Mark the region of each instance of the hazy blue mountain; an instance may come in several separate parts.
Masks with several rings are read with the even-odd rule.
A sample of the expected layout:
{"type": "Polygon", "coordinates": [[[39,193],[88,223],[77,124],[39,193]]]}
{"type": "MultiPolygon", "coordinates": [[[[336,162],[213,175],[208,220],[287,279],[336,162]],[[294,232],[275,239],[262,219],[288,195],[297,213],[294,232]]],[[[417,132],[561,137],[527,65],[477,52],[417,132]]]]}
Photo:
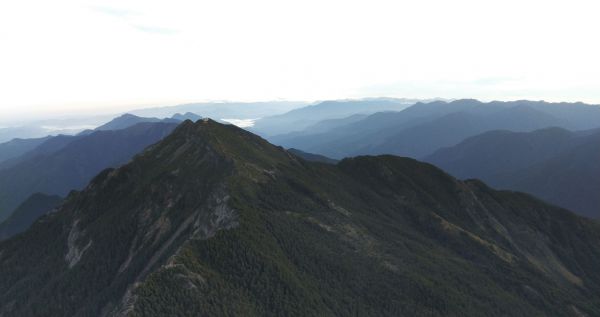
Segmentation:
{"type": "Polygon", "coordinates": [[[141,117],[127,113],[115,118],[108,122],[96,128],[95,131],[117,130],[127,128],[139,123],[148,122],[162,122],[166,120],[168,122],[176,122],[176,120],[171,121],[171,119],[164,119],[145,117],[141,117]]]}
{"type": "Polygon", "coordinates": [[[0,163],[0,170],[12,167],[23,161],[24,161],[43,155],[48,155],[56,152],[60,150],[73,141],[81,138],[86,135],[78,135],[74,136],[68,135],[49,136],[44,142],[40,144],[36,147],[29,151],[19,156],[10,159],[0,163]]]}
{"type": "MultiPolygon", "coordinates": [[[[330,147],[329,154],[340,158],[348,155],[350,151],[367,146],[389,135],[400,132],[407,128],[442,117],[449,114],[479,108],[482,103],[476,100],[461,100],[453,102],[436,101],[428,103],[420,102],[401,111],[396,112],[388,111],[375,113],[363,119],[329,129],[319,133],[312,133],[312,129],[308,128],[299,132],[269,137],[270,141],[285,147],[296,148],[318,152],[324,147],[330,147]]],[[[503,108],[492,107],[496,110],[503,108]]]]}
{"type": "Polygon", "coordinates": [[[561,127],[571,130],[584,130],[598,128],[600,120],[600,105],[591,105],[579,102],[575,103],[554,103],[530,101],[524,101],[513,102],[522,105],[526,105],[536,110],[541,111],[556,118],[560,118],[562,122],[561,127]]]}
{"type": "Polygon", "coordinates": [[[310,126],[301,132],[307,131],[311,131],[313,133],[317,133],[329,131],[332,129],[352,123],[365,119],[369,115],[365,114],[355,114],[350,116],[342,118],[336,119],[331,119],[320,121],[310,126]]]}
{"type": "Polygon", "coordinates": [[[139,116],[154,117],[170,117],[177,113],[183,113],[190,112],[202,115],[204,117],[214,118],[215,120],[226,119],[254,119],[286,112],[296,108],[305,106],[309,103],[304,102],[290,101],[245,102],[230,102],[225,101],[221,102],[193,103],[172,106],[148,108],[131,111],[131,113],[139,116]]]}
{"type": "Polygon", "coordinates": [[[65,196],[70,190],[82,188],[95,175],[100,171],[108,167],[118,166],[126,162],[147,146],[160,140],[171,132],[177,125],[176,123],[141,123],[125,129],[110,131],[98,131],[86,136],[80,136],[73,140],[69,140],[59,149],[50,146],[51,151],[30,156],[11,167],[0,170],[0,219],[5,220],[21,202],[32,194],[38,192],[53,195],[65,196]]]}
{"type": "Polygon", "coordinates": [[[302,131],[269,137],[267,138],[274,143],[285,147],[296,148],[307,150],[321,151],[322,147],[329,147],[329,153],[337,153],[338,157],[343,157],[348,150],[369,145],[375,137],[371,135],[380,134],[384,134],[392,130],[396,130],[400,131],[405,128],[415,125],[423,121],[427,121],[430,118],[421,118],[403,117],[404,111],[399,112],[380,112],[369,116],[361,120],[333,128],[323,132],[315,133],[308,129],[302,131]]]}
{"type": "Polygon", "coordinates": [[[194,113],[190,112],[187,112],[183,114],[179,113],[174,114],[171,118],[177,120],[181,121],[190,120],[194,122],[195,122],[200,119],[202,119],[202,117],[194,113]]]}
{"type": "Polygon", "coordinates": [[[2,316],[288,316],[596,316],[600,314],[600,225],[524,194],[492,190],[479,181],[458,181],[433,166],[410,159],[390,156],[350,158],[333,165],[308,162],[235,126],[204,120],[182,123],[172,134],[118,169],[108,169],[98,174],[83,191],[71,193],[57,210],[34,223],[26,232],[0,243],[0,304],[2,316]]]}
{"type": "Polygon", "coordinates": [[[440,148],[457,144],[466,138],[486,131],[500,129],[508,129],[514,131],[530,131],[560,124],[560,119],[551,116],[526,106],[514,106],[489,114],[479,114],[471,112],[458,112],[449,114],[437,119],[408,128],[398,133],[381,136],[377,134],[378,140],[371,142],[366,146],[355,150],[354,154],[392,154],[420,158],[430,154],[440,148]]]}
{"type": "Polygon", "coordinates": [[[14,139],[10,141],[4,143],[0,143],[0,164],[5,161],[18,157],[32,150],[50,138],[50,136],[41,138],[23,139],[14,139]]]}
{"type": "Polygon", "coordinates": [[[254,125],[250,130],[266,137],[303,130],[323,120],[345,118],[357,114],[370,114],[381,111],[392,110],[401,110],[417,102],[419,100],[381,98],[379,99],[341,100],[326,101],[293,110],[279,115],[262,118],[256,121],[254,125]]]}
{"type": "Polygon", "coordinates": [[[41,155],[46,155],[51,154],[61,149],[71,142],[98,131],[117,130],[127,128],[139,123],[148,122],[155,122],[178,123],[188,119],[198,120],[201,117],[191,113],[177,114],[172,118],[167,118],[163,119],[140,117],[129,114],[125,114],[114,118],[93,130],[89,129],[82,131],[76,135],[59,135],[36,139],[19,139],[6,143],[0,144],[0,170],[13,166],[22,161],[41,155]],[[7,159],[2,160],[3,154],[7,159]]]}
{"type": "Polygon", "coordinates": [[[63,126],[65,127],[55,126],[57,127],[43,125],[43,122],[33,122],[17,126],[0,128],[0,143],[8,142],[14,139],[24,139],[43,138],[52,135],[59,135],[63,134],[70,135],[74,135],[85,129],[85,127],[79,126],[63,126]]]}
{"type": "Polygon", "coordinates": [[[4,143],[17,138],[23,139],[36,138],[41,138],[46,136],[50,134],[48,130],[40,127],[34,126],[21,126],[17,127],[8,127],[0,128],[0,142],[4,143]]]}
{"type": "Polygon", "coordinates": [[[0,241],[11,237],[28,229],[33,222],[37,220],[41,216],[49,212],[53,209],[59,206],[62,201],[61,196],[51,196],[39,193],[37,193],[32,195],[17,207],[12,215],[0,224],[0,241]]]}
{"type": "Polygon", "coordinates": [[[300,150],[291,148],[293,149],[288,149],[288,153],[289,152],[305,160],[313,162],[318,162],[330,164],[335,164],[339,161],[338,160],[332,159],[321,155],[304,152],[300,150]]]}
{"type": "Polygon", "coordinates": [[[276,135],[268,138],[269,141],[276,144],[283,144],[288,143],[288,140],[310,139],[310,136],[321,134],[325,133],[339,127],[345,126],[358,121],[364,119],[369,116],[365,114],[356,114],[340,119],[329,119],[318,122],[300,131],[296,131],[284,134],[276,135]]]}
{"type": "Polygon", "coordinates": [[[600,218],[600,170],[598,159],[600,152],[600,135],[599,131],[572,132],[559,128],[550,128],[526,133],[518,133],[506,131],[492,131],[468,139],[452,147],[441,149],[424,159],[442,168],[458,178],[478,178],[496,187],[527,192],[553,203],[590,217],[600,218]]]}
{"type": "Polygon", "coordinates": [[[494,178],[501,174],[513,172],[547,160],[579,144],[575,141],[577,134],[561,128],[553,127],[529,132],[491,131],[469,138],[454,146],[438,150],[424,160],[444,169],[454,176],[462,179],[473,178],[480,178],[493,185],[498,184],[494,178]]]}
{"type": "Polygon", "coordinates": [[[578,145],[552,158],[515,172],[511,175],[503,175],[499,178],[498,187],[512,189],[527,192],[554,204],[564,207],[589,217],[600,219],[600,161],[600,134],[596,134],[579,141],[578,145]]]}
{"type": "Polygon", "coordinates": [[[420,158],[431,154],[440,148],[454,145],[469,137],[488,131],[500,129],[525,132],[554,126],[566,128],[576,126],[580,129],[593,128],[593,120],[584,121],[580,116],[599,117],[595,124],[600,125],[600,107],[581,104],[555,104],[524,101],[483,103],[476,100],[458,100],[451,102],[418,103],[402,111],[377,113],[361,120],[333,128],[325,132],[316,134],[300,133],[293,135],[273,136],[270,140],[283,146],[336,158],[365,154],[392,154],[420,158]],[[561,114],[557,109],[567,109],[581,114],[562,117],[556,117],[561,114]]]}

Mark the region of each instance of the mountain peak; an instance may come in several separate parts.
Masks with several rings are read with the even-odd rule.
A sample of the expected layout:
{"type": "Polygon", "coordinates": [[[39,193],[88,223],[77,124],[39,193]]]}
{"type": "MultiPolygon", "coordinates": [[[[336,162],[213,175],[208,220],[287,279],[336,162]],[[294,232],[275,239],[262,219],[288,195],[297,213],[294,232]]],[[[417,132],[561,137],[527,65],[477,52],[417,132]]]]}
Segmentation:
{"type": "MultiPolygon", "coordinates": [[[[239,167],[260,166],[266,168],[279,162],[290,160],[291,156],[283,148],[275,146],[258,136],[234,125],[220,123],[210,118],[203,118],[194,123],[190,120],[184,121],[173,133],[166,141],[174,143],[180,143],[185,139],[189,143],[193,143],[197,146],[202,146],[206,149],[210,148],[224,158],[232,161],[242,163],[239,167]]],[[[189,145],[185,145],[185,149],[189,149],[189,145]]]]}
{"type": "Polygon", "coordinates": [[[177,120],[184,121],[189,119],[190,120],[195,122],[196,121],[202,118],[202,117],[194,113],[191,112],[187,112],[183,114],[179,113],[174,114],[171,118],[177,120]]]}
{"type": "Polygon", "coordinates": [[[95,129],[96,131],[109,130],[118,130],[130,127],[138,123],[147,122],[158,122],[162,120],[155,118],[149,118],[141,117],[131,114],[125,113],[100,126],[95,129]]]}
{"type": "Polygon", "coordinates": [[[122,114],[122,115],[117,117],[117,119],[128,119],[135,118],[139,118],[141,117],[128,113],[124,113],[126,114],[122,114]]]}
{"type": "Polygon", "coordinates": [[[334,165],[307,162],[238,127],[205,119],[183,122],[167,137],[121,167],[100,173],[85,190],[71,194],[56,211],[36,222],[26,233],[0,243],[0,303],[14,303],[0,309],[5,315],[82,316],[163,315],[206,315],[275,316],[293,312],[299,315],[355,315],[392,316],[415,315],[485,315],[488,303],[494,302],[498,315],[567,315],[571,306],[591,315],[600,311],[596,296],[600,278],[597,268],[600,251],[597,225],[524,195],[493,191],[485,186],[458,181],[433,166],[410,159],[388,156],[367,156],[348,159],[334,165]],[[530,225],[543,218],[543,226],[530,225]],[[460,281],[465,287],[456,288],[456,281],[460,281]]]}

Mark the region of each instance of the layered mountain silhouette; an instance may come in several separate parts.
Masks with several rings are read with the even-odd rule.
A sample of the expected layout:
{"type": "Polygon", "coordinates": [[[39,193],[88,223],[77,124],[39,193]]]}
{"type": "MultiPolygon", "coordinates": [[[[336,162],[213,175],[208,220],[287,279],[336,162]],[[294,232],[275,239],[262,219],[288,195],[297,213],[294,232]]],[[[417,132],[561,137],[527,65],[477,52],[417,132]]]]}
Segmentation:
{"type": "Polygon", "coordinates": [[[4,127],[0,127],[0,143],[4,143],[16,139],[28,139],[37,138],[37,139],[45,137],[51,134],[55,135],[58,134],[72,134],[76,133],[82,129],[78,128],[71,128],[67,127],[63,128],[52,128],[41,126],[31,125],[24,125],[26,126],[4,127]]]}
{"type": "Polygon", "coordinates": [[[6,168],[0,170],[0,220],[6,219],[20,203],[32,194],[39,192],[52,195],[64,196],[73,189],[79,189],[86,185],[95,174],[108,167],[121,165],[146,147],[160,140],[167,135],[176,127],[177,123],[140,123],[128,128],[112,131],[97,131],[87,135],[54,137],[36,148],[20,157],[6,168]]]}
{"type": "MultiPolygon", "coordinates": [[[[49,155],[58,151],[62,149],[66,146],[72,142],[83,138],[91,133],[91,130],[90,133],[86,133],[73,136],[74,135],[65,135],[51,136],[46,138],[44,142],[36,146],[32,149],[26,152],[0,163],[0,170],[9,168],[14,166],[20,163],[34,158],[40,156],[45,155],[49,155]]],[[[27,139],[24,141],[29,141],[33,139],[27,139]]]]}
{"type": "Polygon", "coordinates": [[[550,128],[526,133],[518,133],[506,131],[493,131],[470,138],[452,147],[441,149],[425,159],[459,178],[479,178],[496,187],[527,192],[535,195],[545,200],[593,218],[600,218],[600,166],[598,159],[600,155],[600,131],[571,132],[560,128],[550,128]]]}
{"type": "Polygon", "coordinates": [[[288,149],[288,153],[289,152],[308,161],[315,162],[319,162],[323,163],[334,164],[338,162],[338,160],[335,160],[321,155],[310,153],[304,152],[300,150],[291,148],[293,149],[288,149]]]}
{"type": "Polygon", "coordinates": [[[299,107],[307,106],[307,102],[289,101],[244,102],[238,102],[223,101],[219,102],[195,103],[184,104],[173,106],[159,107],[140,109],[131,112],[132,114],[144,117],[169,117],[177,113],[192,113],[219,120],[228,118],[243,119],[253,119],[265,117],[283,113],[299,107]]]}
{"type": "Polygon", "coordinates": [[[4,240],[24,231],[29,228],[29,226],[41,216],[49,212],[59,205],[62,200],[61,196],[51,196],[40,193],[37,193],[32,195],[27,199],[14,211],[10,217],[0,224],[0,240],[4,240]]]}
{"type": "Polygon", "coordinates": [[[189,112],[184,114],[177,113],[170,118],[161,119],[150,117],[141,117],[130,114],[124,114],[115,118],[93,130],[85,130],[75,135],[65,135],[47,136],[42,138],[24,139],[15,139],[4,143],[0,143],[0,169],[12,166],[21,161],[42,154],[49,154],[59,150],[67,144],[82,137],[90,134],[96,131],[118,130],[127,128],[140,123],[160,122],[171,123],[178,123],[188,119],[196,121],[202,117],[190,112],[189,112]]]}
{"type": "Polygon", "coordinates": [[[370,114],[381,111],[401,110],[416,103],[419,100],[405,99],[381,98],[374,98],[372,99],[348,100],[337,100],[320,102],[312,105],[292,110],[283,114],[266,117],[256,121],[251,131],[258,133],[265,136],[272,136],[301,131],[305,129],[314,130],[319,129],[312,126],[322,121],[327,120],[340,119],[358,114],[370,114]]]}
{"type": "Polygon", "coordinates": [[[32,150],[52,137],[48,136],[48,137],[28,139],[14,139],[10,141],[4,143],[0,143],[0,164],[8,160],[16,158],[32,150]]]}
{"type": "Polygon", "coordinates": [[[151,117],[142,117],[127,113],[115,118],[108,122],[94,129],[94,131],[118,130],[127,128],[140,123],[164,122],[167,123],[176,123],[183,120],[181,120],[174,118],[170,118],[162,119],[151,117]]]}
{"type": "Polygon", "coordinates": [[[503,129],[518,132],[527,132],[554,126],[577,130],[597,128],[600,121],[600,107],[577,103],[573,104],[558,104],[526,101],[482,103],[476,100],[459,100],[451,102],[418,103],[402,111],[377,113],[366,118],[324,131],[312,131],[308,129],[298,133],[268,137],[274,142],[288,148],[295,148],[308,152],[320,154],[334,158],[368,154],[392,154],[417,158],[423,158],[443,147],[453,146],[467,138],[487,131],[503,129]]]}
{"type": "Polygon", "coordinates": [[[72,192],[58,209],[36,221],[28,231],[0,243],[0,312],[5,316],[139,316],[218,315],[269,316],[292,315],[315,316],[518,316],[591,316],[600,314],[600,225],[521,193],[492,190],[479,181],[458,181],[430,164],[392,156],[347,158],[335,165],[309,162],[242,129],[202,119],[195,124],[188,120],[162,141],[147,149],[121,168],[103,170],[82,192],[72,192]]]}
{"type": "Polygon", "coordinates": [[[343,127],[359,121],[369,116],[370,115],[364,114],[355,114],[350,116],[338,119],[328,119],[320,121],[309,126],[300,131],[296,131],[269,137],[270,141],[275,144],[284,143],[288,140],[301,139],[305,137],[309,140],[312,140],[311,137],[317,134],[322,134],[330,131],[339,127],[343,127]]]}

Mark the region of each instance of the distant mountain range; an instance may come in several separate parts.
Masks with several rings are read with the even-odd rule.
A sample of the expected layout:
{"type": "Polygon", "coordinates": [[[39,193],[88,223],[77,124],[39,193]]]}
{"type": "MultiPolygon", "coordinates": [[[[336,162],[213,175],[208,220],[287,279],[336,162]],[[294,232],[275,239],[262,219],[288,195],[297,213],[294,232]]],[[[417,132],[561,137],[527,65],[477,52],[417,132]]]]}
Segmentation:
{"type": "Polygon", "coordinates": [[[593,218],[600,218],[600,135],[600,131],[571,132],[560,128],[549,128],[526,133],[518,133],[507,131],[493,131],[472,137],[452,147],[441,149],[425,159],[459,178],[479,178],[496,187],[524,191],[535,195],[545,200],[593,218]]]}
{"type": "Polygon", "coordinates": [[[196,121],[202,118],[202,117],[194,113],[190,112],[183,113],[185,114],[177,113],[169,118],[164,118],[162,119],[154,117],[142,117],[127,113],[117,117],[106,123],[94,129],[93,131],[97,131],[116,130],[127,128],[139,123],[151,123],[155,122],[172,123],[177,123],[190,119],[188,120],[196,121]]]}
{"type": "Polygon", "coordinates": [[[72,128],[64,128],[60,129],[56,128],[50,128],[42,126],[30,126],[26,125],[24,126],[8,127],[0,128],[0,143],[7,142],[16,139],[20,139],[43,138],[49,135],[68,134],[74,134],[80,131],[82,129],[72,128]]]}
{"type": "Polygon", "coordinates": [[[224,101],[220,102],[192,103],[173,106],[147,108],[130,111],[129,113],[139,116],[148,117],[170,117],[177,113],[184,113],[189,112],[212,118],[216,120],[231,118],[238,119],[254,119],[282,113],[301,107],[306,106],[308,102],[286,101],[246,102],[235,102],[224,101]]]}
{"type": "Polygon", "coordinates": [[[399,111],[418,102],[420,100],[408,99],[374,98],[375,99],[341,100],[325,101],[304,107],[295,109],[285,113],[278,115],[266,117],[256,121],[254,125],[250,130],[264,136],[272,136],[285,133],[296,132],[309,128],[323,120],[340,119],[358,114],[370,114],[381,111],[399,111]]]}
{"type": "MultiPolygon", "coordinates": [[[[80,139],[93,132],[93,130],[85,133],[81,133],[75,136],[69,135],[61,135],[44,138],[44,142],[39,144],[38,139],[24,139],[22,143],[32,143],[36,146],[32,149],[24,153],[20,153],[14,157],[5,161],[0,161],[0,170],[12,167],[23,161],[34,158],[38,156],[51,154],[63,148],[67,145],[76,140],[80,139]]],[[[2,147],[1,143],[0,147],[2,147]]]]}
{"type": "MultiPolygon", "coordinates": [[[[526,194],[492,190],[479,181],[460,181],[429,164],[389,155],[345,159],[334,165],[309,162],[240,128],[207,120],[182,123],[174,132],[121,167],[100,172],[81,192],[72,192],[58,209],[35,222],[28,231],[0,243],[0,314],[6,316],[181,316],[185,315],[280,316],[600,316],[600,224],[544,203],[526,194]]],[[[116,136],[128,129],[91,134],[116,136]]],[[[145,123],[144,127],[166,127],[167,123],[145,123]]]]}
{"type": "Polygon", "coordinates": [[[288,149],[288,153],[289,152],[305,160],[313,162],[318,162],[330,164],[335,164],[340,161],[320,155],[304,152],[300,150],[291,148],[293,149],[288,149]]]}
{"type": "Polygon", "coordinates": [[[42,138],[24,139],[14,139],[10,141],[4,143],[0,143],[0,163],[20,156],[32,150],[49,139],[50,135],[42,138]]]}
{"type": "MultiPolygon", "coordinates": [[[[50,139],[54,139],[61,138],[63,145],[77,138],[71,135],[58,135],[56,136],[46,136],[41,138],[21,139],[14,139],[4,143],[0,143],[0,169],[13,165],[18,160],[20,156],[34,150],[44,142],[46,150],[57,149],[61,147],[56,144],[46,143],[50,139]],[[5,162],[13,160],[11,162],[5,162]]],[[[94,131],[101,131],[125,129],[138,123],[147,122],[159,122],[176,123],[188,120],[197,121],[203,117],[191,112],[188,112],[183,114],[177,113],[170,118],[161,119],[155,118],[141,117],[130,114],[124,114],[113,119],[108,122],[103,124],[92,130],[85,130],[78,133],[78,136],[90,134],[94,131]]],[[[57,140],[52,141],[57,143],[57,140]]],[[[38,153],[40,152],[38,148],[38,153]]]]}
{"type": "MultiPolygon", "coordinates": [[[[214,101],[215,102],[192,103],[169,106],[142,108],[126,112],[139,117],[154,118],[172,118],[180,120],[189,119],[196,122],[199,116],[213,118],[217,120],[227,119],[234,120],[250,120],[281,114],[291,110],[309,105],[309,102],[301,101],[278,101],[248,102],[214,101]],[[185,116],[187,113],[200,115],[194,118],[185,116]],[[176,118],[177,114],[185,117],[176,118]]],[[[62,118],[29,119],[22,122],[15,122],[7,121],[7,118],[1,118],[0,123],[0,143],[16,139],[38,138],[53,135],[66,134],[71,135],[76,134],[86,129],[90,130],[108,120],[113,116],[106,114],[91,115],[85,116],[66,116],[62,118]]]]}
{"type": "Polygon", "coordinates": [[[600,126],[600,107],[578,103],[570,104],[559,104],[525,101],[484,103],[474,100],[459,100],[451,102],[418,103],[402,111],[376,113],[359,120],[351,120],[346,124],[333,126],[329,129],[311,130],[311,126],[300,132],[268,137],[272,141],[283,146],[336,158],[367,154],[392,154],[417,158],[421,158],[431,154],[440,148],[454,145],[469,137],[488,131],[501,129],[525,132],[554,126],[577,130],[592,129],[600,126]]]}
{"type": "Polygon", "coordinates": [[[127,113],[115,118],[108,122],[94,129],[94,131],[121,130],[120,129],[127,128],[139,123],[165,122],[170,123],[175,123],[180,122],[180,120],[170,119],[172,118],[162,119],[150,117],[141,117],[130,114],[127,113]]]}
{"type": "Polygon", "coordinates": [[[0,220],[5,220],[21,202],[32,194],[38,192],[54,195],[65,196],[70,190],[83,188],[92,177],[105,168],[117,166],[126,162],[146,147],[158,141],[167,135],[176,127],[178,123],[157,123],[140,123],[130,127],[114,131],[96,131],[87,135],[55,137],[48,140],[30,152],[11,162],[8,167],[0,170],[0,220]]]}
{"type": "Polygon", "coordinates": [[[0,144],[0,169],[12,166],[21,160],[42,154],[47,154],[59,150],[65,145],[77,139],[82,136],[88,135],[96,131],[103,131],[124,129],[139,123],[159,122],[172,123],[178,123],[187,120],[198,121],[202,116],[189,112],[183,114],[177,113],[170,118],[161,119],[152,117],[141,117],[130,114],[126,114],[116,117],[92,130],[85,130],[79,133],[75,136],[67,135],[47,136],[42,138],[24,139],[15,139],[11,141],[0,144]]]}

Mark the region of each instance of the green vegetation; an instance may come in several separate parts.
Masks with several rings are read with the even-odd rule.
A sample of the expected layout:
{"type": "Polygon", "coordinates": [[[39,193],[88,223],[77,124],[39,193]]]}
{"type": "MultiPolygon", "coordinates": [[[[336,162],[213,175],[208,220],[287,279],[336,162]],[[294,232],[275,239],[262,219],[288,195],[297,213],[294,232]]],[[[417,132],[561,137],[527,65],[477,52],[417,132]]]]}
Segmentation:
{"type": "Polygon", "coordinates": [[[43,217],[25,233],[0,244],[0,313],[6,316],[86,316],[109,315],[155,316],[573,316],[577,311],[591,316],[600,314],[600,225],[519,193],[493,191],[478,181],[459,182],[433,166],[409,159],[390,156],[349,158],[335,165],[308,162],[241,129],[203,120],[197,123],[185,122],[171,135],[119,169],[102,171],[83,192],[71,194],[59,211],[43,217]]]}

